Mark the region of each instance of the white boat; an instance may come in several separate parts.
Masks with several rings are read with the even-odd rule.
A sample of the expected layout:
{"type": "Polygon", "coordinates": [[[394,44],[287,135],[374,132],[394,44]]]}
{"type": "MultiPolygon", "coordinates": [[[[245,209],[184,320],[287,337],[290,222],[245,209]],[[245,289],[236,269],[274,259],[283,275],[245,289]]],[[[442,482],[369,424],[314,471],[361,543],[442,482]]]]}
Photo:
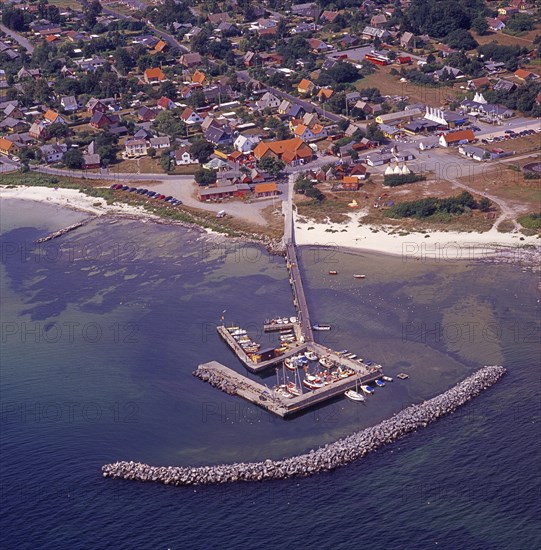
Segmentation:
{"type": "Polygon", "coordinates": [[[333,361],[326,357],[321,357],[319,360],[320,364],[324,367],[326,368],[330,368],[334,365],[333,361]]]}
{"type": "Polygon", "coordinates": [[[305,354],[306,358],[311,361],[317,361],[318,359],[318,355],[311,351],[306,351],[305,354]]]}
{"type": "Polygon", "coordinates": [[[295,363],[295,357],[289,357],[284,360],[284,365],[290,370],[294,371],[297,369],[297,365],[295,363]]]}
{"type": "Polygon", "coordinates": [[[295,383],[291,382],[290,381],[287,385],[287,391],[294,396],[298,396],[302,393],[301,389],[297,387],[295,383]]]}
{"type": "Polygon", "coordinates": [[[297,321],[297,317],[293,316],[289,318],[290,323],[296,323],[297,321]]]}
{"type": "Polygon", "coordinates": [[[361,388],[364,393],[369,394],[369,395],[374,393],[374,391],[370,386],[366,385],[362,385],[361,388]]]}
{"type": "Polygon", "coordinates": [[[354,274],[353,277],[357,279],[362,279],[366,278],[366,275],[362,274],[354,274]]]}
{"type": "Polygon", "coordinates": [[[247,334],[247,331],[243,329],[238,329],[231,332],[232,337],[233,336],[243,336],[247,334]]]}
{"type": "Polygon", "coordinates": [[[389,376],[384,375],[383,374],[382,379],[387,382],[392,382],[393,380],[393,378],[389,376]]]}
{"type": "Polygon", "coordinates": [[[380,379],[376,379],[375,382],[377,386],[381,387],[385,386],[385,382],[380,379]]]}
{"type": "Polygon", "coordinates": [[[346,357],[352,360],[356,359],[357,357],[357,355],[353,353],[346,355],[346,357]]]}
{"type": "Polygon", "coordinates": [[[345,392],[345,396],[354,401],[361,401],[361,402],[365,401],[365,397],[360,393],[354,390],[348,390],[345,392]]]}
{"type": "Polygon", "coordinates": [[[327,324],[317,324],[313,325],[312,329],[316,331],[327,331],[331,330],[331,326],[327,324]]]}

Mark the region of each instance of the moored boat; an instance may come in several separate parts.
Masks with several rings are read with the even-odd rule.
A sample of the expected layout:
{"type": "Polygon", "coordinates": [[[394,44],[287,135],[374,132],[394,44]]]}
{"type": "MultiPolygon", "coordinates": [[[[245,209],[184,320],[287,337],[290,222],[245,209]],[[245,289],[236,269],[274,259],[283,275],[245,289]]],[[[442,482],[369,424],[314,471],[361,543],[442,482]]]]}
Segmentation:
{"type": "Polygon", "coordinates": [[[383,374],[382,379],[387,382],[392,382],[393,380],[393,378],[389,376],[385,375],[384,376],[383,374]]]}
{"type": "Polygon", "coordinates": [[[381,387],[385,386],[385,382],[384,382],[380,379],[376,379],[375,382],[377,386],[381,387]]]}
{"type": "Polygon", "coordinates": [[[363,392],[370,395],[374,393],[374,391],[370,386],[366,385],[362,385],[361,388],[363,392]]]}
{"type": "Polygon", "coordinates": [[[348,390],[345,392],[345,396],[354,401],[365,401],[365,397],[360,393],[354,390],[348,390]]]}
{"type": "Polygon", "coordinates": [[[311,361],[317,361],[318,359],[318,355],[311,351],[306,351],[305,354],[306,358],[311,361]]]}
{"type": "Polygon", "coordinates": [[[327,324],[320,324],[318,323],[312,326],[313,331],[314,330],[317,331],[327,331],[331,330],[331,326],[327,324]]]}
{"type": "Polygon", "coordinates": [[[366,278],[366,275],[362,274],[354,274],[353,277],[357,279],[362,279],[366,278]]]}
{"type": "Polygon", "coordinates": [[[320,388],[324,386],[324,382],[319,378],[316,377],[315,380],[309,380],[305,378],[303,381],[303,384],[310,389],[316,389],[320,388]]]}

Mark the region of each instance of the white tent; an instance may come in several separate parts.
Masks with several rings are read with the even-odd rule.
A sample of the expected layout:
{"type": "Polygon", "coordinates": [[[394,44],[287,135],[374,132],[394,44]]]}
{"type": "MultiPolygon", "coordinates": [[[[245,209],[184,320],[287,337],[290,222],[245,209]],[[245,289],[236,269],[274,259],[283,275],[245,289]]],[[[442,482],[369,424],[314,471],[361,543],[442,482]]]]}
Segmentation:
{"type": "Polygon", "coordinates": [[[401,171],[402,176],[403,175],[407,175],[411,173],[411,172],[407,166],[405,165],[404,165],[401,171]]]}
{"type": "Polygon", "coordinates": [[[394,174],[393,168],[389,165],[388,165],[384,173],[384,175],[390,175],[394,174]]]}
{"type": "Polygon", "coordinates": [[[393,170],[393,174],[400,175],[402,173],[401,170],[397,164],[393,170]]]}

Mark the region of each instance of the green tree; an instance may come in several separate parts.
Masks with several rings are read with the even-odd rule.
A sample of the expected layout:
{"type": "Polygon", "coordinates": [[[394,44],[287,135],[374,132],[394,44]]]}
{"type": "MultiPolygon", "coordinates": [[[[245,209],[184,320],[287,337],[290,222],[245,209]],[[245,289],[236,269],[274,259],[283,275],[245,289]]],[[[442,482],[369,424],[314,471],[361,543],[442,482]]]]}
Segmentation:
{"type": "Polygon", "coordinates": [[[209,170],[199,167],[194,174],[194,178],[197,183],[202,186],[208,185],[212,184],[216,182],[216,176],[217,172],[214,170],[209,170]]]}
{"type": "Polygon", "coordinates": [[[168,135],[173,138],[186,134],[186,126],[179,116],[172,111],[162,110],[158,114],[152,123],[152,127],[160,133],[168,135]]]}
{"type": "Polygon", "coordinates": [[[83,163],[83,159],[81,151],[79,149],[71,148],[64,154],[63,161],[66,166],[71,169],[80,169],[83,163]]]}
{"type": "Polygon", "coordinates": [[[487,33],[489,28],[488,24],[485,17],[483,16],[479,16],[472,21],[472,29],[479,35],[483,35],[487,33]]]}
{"type": "Polygon", "coordinates": [[[201,138],[195,140],[192,144],[190,148],[190,154],[201,163],[207,162],[210,156],[214,150],[214,146],[206,140],[201,138]]]}
{"type": "Polygon", "coordinates": [[[267,172],[275,177],[285,168],[285,164],[282,160],[271,157],[265,157],[259,161],[258,165],[263,171],[267,172]]]}

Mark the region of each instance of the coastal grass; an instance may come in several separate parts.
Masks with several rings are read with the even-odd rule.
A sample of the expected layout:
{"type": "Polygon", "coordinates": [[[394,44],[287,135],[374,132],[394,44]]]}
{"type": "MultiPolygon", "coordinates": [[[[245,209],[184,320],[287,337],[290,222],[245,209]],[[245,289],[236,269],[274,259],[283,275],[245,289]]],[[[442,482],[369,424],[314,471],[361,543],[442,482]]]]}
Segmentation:
{"type": "Polygon", "coordinates": [[[522,227],[522,232],[527,235],[533,235],[538,234],[541,230],[541,213],[530,213],[519,217],[517,221],[519,222],[522,227]]]}

